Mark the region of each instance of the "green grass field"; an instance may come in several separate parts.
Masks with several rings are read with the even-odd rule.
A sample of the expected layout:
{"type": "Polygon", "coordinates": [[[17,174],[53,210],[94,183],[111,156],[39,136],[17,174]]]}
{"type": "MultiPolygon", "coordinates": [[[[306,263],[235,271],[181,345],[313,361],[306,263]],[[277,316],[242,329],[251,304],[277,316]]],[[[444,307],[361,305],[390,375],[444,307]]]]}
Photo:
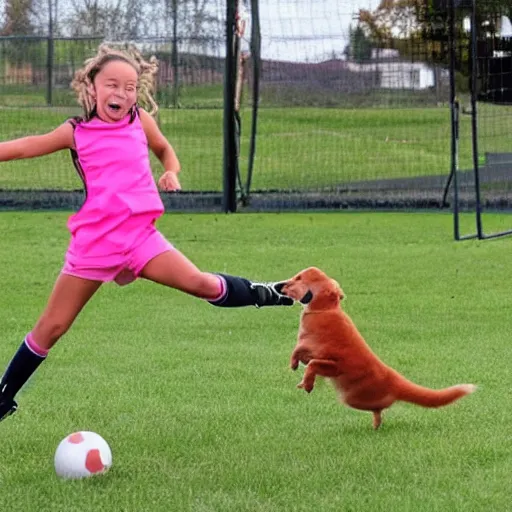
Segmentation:
{"type": "MultiPolygon", "coordinates": [[[[31,512],[169,512],[299,512],[314,511],[431,512],[510,511],[510,491],[512,398],[508,378],[512,349],[510,323],[512,277],[510,271],[511,238],[453,243],[450,214],[306,213],[226,216],[170,214],[162,217],[158,228],[200,267],[265,280],[284,279],[306,266],[317,265],[341,282],[347,297],[345,307],[378,356],[416,382],[436,388],[467,381],[480,386],[475,394],[451,406],[434,411],[400,403],[385,413],[382,430],[373,432],[370,415],[340,406],[329,383],[320,380],[311,396],[295,388],[302,375],[287,368],[296,337],[300,308],[222,310],[183,294],[142,280],[124,288],[106,284],[84,311],[70,332],[59,342],[19,398],[20,412],[0,424],[0,461],[1,510],[31,512]],[[79,482],[58,481],[53,471],[53,454],[60,439],[78,429],[98,431],[112,446],[114,463],[108,475],[79,482]]],[[[60,268],[68,239],[65,224],[67,213],[0,213],[0,282],[0,365],[5,365],[40,313],[60,268]]],[[[490,230],[510,228],[510,215],[487,215],[490,230]]],[[[464,229],[472,227],[473,217],[463,217],[464,229]]]]}
{"type": "MultiPolygon", "coordinates": [[[[450,173],[450,124],[448,107],[439,108],[373,109],[270,108],[260,109],[253,189],[305,189],[320,190],[351,181],[450,173]]],[[[219,109],[161,109],[160,116],[162,131],[175,147],[182,164],[182,184],[185,190],[222,190],[223,112],[219,109]]],[[[5,163],[0,166],[0,188],[68,189],[81,188],[67,151],[38,159],[5,163]]],[[[0,140],[49,131],[69,117],[80,113],[75,109],[5,109],[0,109],[0,140]]],[[[489,122],[483,126],[481,151],[509,151],[509,134],[512,129],[512,116],[500,116],[499,127],[492,123],[494,107],[485,106],[483,118],[489,122]]],[[[471,169],[470,116],[461,116],[460,169],[471,169]]],[[[246,110],[242,136],[242,167],[245,168],[248,149],[250,116],[246,110]]],[[[161,172],[159,164],[153,159],[155,176],[161,172]]]]}

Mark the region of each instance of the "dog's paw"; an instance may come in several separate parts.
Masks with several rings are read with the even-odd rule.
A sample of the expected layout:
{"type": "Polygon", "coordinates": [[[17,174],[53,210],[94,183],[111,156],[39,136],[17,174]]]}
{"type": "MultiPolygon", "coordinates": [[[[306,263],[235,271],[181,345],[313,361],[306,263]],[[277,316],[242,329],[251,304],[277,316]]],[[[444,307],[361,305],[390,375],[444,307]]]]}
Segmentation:
{"type": "Polygon", "coordinates": [[[303,379],[297,386],[298,389],[303,389],[308,393],[310,393],[313,389],[313,385],[308,383],[306,383],[303,379]]]}
{"type": "Polygon", "coordinates": [[[299,361],[298,360],[296,361],[292,361],[290,365],[290,368],[294,371],[296,371],[297,370],[299,365],[299,361]]]}

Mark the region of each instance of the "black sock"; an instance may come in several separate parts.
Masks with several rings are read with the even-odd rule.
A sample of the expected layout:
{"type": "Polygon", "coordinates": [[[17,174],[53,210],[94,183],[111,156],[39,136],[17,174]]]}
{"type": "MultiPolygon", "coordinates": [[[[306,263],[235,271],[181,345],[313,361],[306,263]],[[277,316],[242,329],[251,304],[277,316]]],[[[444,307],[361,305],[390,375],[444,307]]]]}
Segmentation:
{"type": "Polygon", "coordinates": [[[220,307],[235,307],[254,306],[259,307],[266,306],[289,305],[293,305],[293,300],[287,297],[280,295],[274,288],[272,284],[258,283],[254,283],[244,278],[225,274],[218,274],[223,280],[226,287],[224,295],[220,299],[213,301],[209,301],[212,305],[220,307]]]}
{"type": "Polygon", "coordinates": [[[45,360],[45,356],[38,355],[29,349],[25,341],[21,345],[9,364],[0,382],[0,400],[2,396],[12,399],[23,386],[39,366],[45,360]]]}
{"type": "Polygon", "coordinates": [[[251,289],[251,283],[249,280],[239,277],[223,274],[217,274],[223,281],[225,285],[225,293],[221,298],[215,301],[208,301],[213,305],[220,307],[235,307],[252,306],[256,305],[255,298],[252,290],[251,289]]]}

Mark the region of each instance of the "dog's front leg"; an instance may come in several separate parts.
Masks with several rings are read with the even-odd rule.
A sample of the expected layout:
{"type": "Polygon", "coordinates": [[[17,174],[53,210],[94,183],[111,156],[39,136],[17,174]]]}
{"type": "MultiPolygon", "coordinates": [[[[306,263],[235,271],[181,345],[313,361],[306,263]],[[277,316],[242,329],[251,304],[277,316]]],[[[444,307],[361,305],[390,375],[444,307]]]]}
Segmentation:
{"type": "Polygon", "coordinates": [[[307,365],[311,357],[309,351],[305,348],[299,345],[294,349],[294,350],[291,356],[290,362],[290,366],[292,370],[297,370],[300,362],[307,365]]]}
{"type": "Polygon", "coordinates": [[[336,377],[339,373],[339,369],[335,362],[329,360],[313,359],[308,362],[302,381],[297,386],[298,388],[303,389],[309,393],[313,390],[316,374],[325,377],[336,377]]]}

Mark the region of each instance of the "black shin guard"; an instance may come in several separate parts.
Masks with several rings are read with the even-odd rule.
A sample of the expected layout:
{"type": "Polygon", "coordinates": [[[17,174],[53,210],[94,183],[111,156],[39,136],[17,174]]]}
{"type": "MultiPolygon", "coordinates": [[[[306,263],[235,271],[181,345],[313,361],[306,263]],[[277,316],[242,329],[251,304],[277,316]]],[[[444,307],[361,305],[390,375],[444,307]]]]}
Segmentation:
{"type": "Polygon", "coordinates": [[[220,307],[235,307],[254,306],[259,307],[266,306],[293,305],[293,300],[278,293],[275,288],[275,283],[254,283],[244,278],[223,274],[218,274],[224,281],[226,285],[226,290],[224,296],[218,300],[214,301],[210,301],[211,304],[220,307]]]}

